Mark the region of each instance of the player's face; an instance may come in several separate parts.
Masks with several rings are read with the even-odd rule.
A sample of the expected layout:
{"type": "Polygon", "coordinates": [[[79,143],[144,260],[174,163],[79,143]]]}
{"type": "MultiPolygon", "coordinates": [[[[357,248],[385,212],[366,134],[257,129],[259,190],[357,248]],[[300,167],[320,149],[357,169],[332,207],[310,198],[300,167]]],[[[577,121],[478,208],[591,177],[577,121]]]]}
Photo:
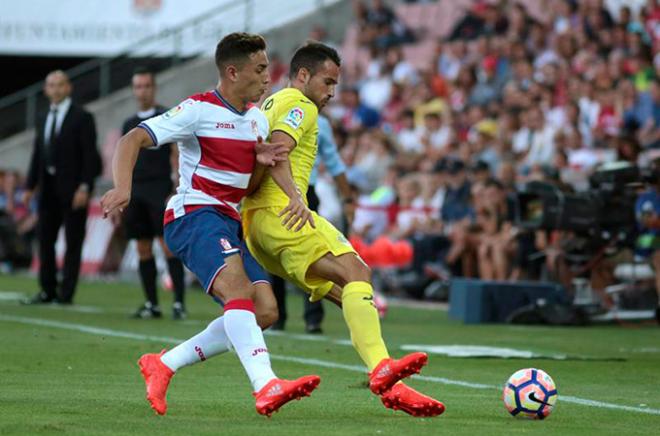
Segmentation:
{"type": "Polygon", "coordinates": [[[44,92],[52,104],[58,104],[71,94],[71,85],[66,75],[60,72],[53,72],[47,76],[44,88],[44,92]]]}
{"type": "Polygon", "coordinates": [[[321,66],[314,75],[310,77],[305,85],[304,94],[316,104],[319,110],[323,108],[335,94],[335,88],[338,82],[339,74],[339,67],[332,61],[328,59],[321,66]]]}
{"type": "Polygon", "coordinates": [[[244,99],[249,102],[258,102],[263,95],[267,90],[270,78],[268,67],[269,63],[267,55],[265,51],[259,51],[250,55],[249,59],[238,72],[237,79],[240,84],[241,94],[244,99]]]}
{"type": "Polygon", "coordinates": [[[146,109],[151,108],[154,104],[156,88],[154,78],[151,74],[135,74],[132,79],[132,88],[133,94],[141,108],[146,109]]]}

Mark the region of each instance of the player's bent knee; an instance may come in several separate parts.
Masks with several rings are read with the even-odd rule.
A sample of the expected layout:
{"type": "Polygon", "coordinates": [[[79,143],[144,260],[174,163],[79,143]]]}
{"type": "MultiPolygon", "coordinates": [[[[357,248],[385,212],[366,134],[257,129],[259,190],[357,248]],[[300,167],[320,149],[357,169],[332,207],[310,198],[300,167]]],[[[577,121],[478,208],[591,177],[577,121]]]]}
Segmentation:
{"type": "Polygon", "coordinates": [[[235,299],[247,299],[254,300],[255,294],[254,286],[247,280],[242,284],[236,283],[236,286],[227,286],[224,284],[220,284],[219,286],[215,286],[215,282],[212,290],[213,294],[226,302],[235,299]]]}
{"type": "Polygon", "coordinates": [[[266,329],[276,322],[279,316],[277,302],[270,284],[262,282],[258,282],[254,284],[255,290],[255,304],[257,323],[262,329],[266,329]]]}
{"type": "Polygon", "coordinates": [[[260,311],[256,315],[257,323],[262,330],[266,329],[273,325],[278,320],[279,316],[278,312],[276,307],[274,308],[268,308],[260,311]]]}
{"type": "Polygon", "coordinates": [[[249,299],[254,300],[255,296],[255,287],[248,278],[239,259],[238,263],[227,261],[227,265],[215,278],[211,288],[212,294],[224,301],[227,302],[233,299],[249,299]]]}
{"type": "Polygon", "coordinates": [[[356,256],[356,261],[352,266],[349,281],[360,281],[371,282],[372,274],[371,268],[359,259],[356,256]]]}

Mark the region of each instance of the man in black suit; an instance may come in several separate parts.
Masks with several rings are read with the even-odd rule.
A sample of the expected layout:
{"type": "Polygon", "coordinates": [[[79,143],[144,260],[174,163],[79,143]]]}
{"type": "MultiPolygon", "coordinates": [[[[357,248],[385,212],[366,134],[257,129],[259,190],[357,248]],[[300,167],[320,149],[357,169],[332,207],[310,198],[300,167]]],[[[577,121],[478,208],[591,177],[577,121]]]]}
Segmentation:
{"type": "Polygon", "coordinates": [[[44,91],[50,102],[50,111],[38,120],[36,137],[29,170],[24,200],[28,203],[35,189],[39,189],[38,206],[39,224],[40,268],[39,277],[41,292],[26,302],[32,304],[56,302],[71,305],[78,280],[90,195],[93,190],[95,178],[101,173],[101,160],[96,144],[96,128],[92,115],[71,101],[71,85],[66,73],[57,69],[46,76],[44,91]],[[62,223],[65,229],[66,249],[62,280],[58,290],[57,270],[55,254],[55,243],[62,223]]]}

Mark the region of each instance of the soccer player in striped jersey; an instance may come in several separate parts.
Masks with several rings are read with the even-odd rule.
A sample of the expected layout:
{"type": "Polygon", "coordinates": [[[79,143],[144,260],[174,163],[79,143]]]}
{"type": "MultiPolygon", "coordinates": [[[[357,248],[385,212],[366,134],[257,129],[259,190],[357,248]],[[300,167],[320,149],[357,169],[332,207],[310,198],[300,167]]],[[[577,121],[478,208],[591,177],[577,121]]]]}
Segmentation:
{"type": "Polygon", "coordinates": [[[113,161],[114,187],[101,199],[105,215],[121,212],[130,202],[132,172],[140,149],[179,141],[179,187],[168,203],[165,214],[165,240],[169,248],[197,276],[207,292],[224,305],[224,315],[212,321],[204,331],[166,352],[143,355],[138,362],[146,384],[148,401],[158,414],[166,414],[166,394],[170,379],[177,370],[234,348],[252,384],[258,414],[270,415],[290,400],[309,395],[320,383],[318,375],[307,376],[291,381],[277,378],[273,372],[261,328],[270,325],[277,316],[276,305],[267,275],[250,254],[243,239],[240,216],[236,207],[245,194],[256,163],[268,166],[285,159],[288,149],[280,144],[269,144],[262,141],[268,134],[268,121],[255,104],[265,91],[269,81],[265,40],[261,36],[235,32],[222,39],[217,46],[215,58],[220,77],[219,86],[212,91],[191,96],[167,112],[143,122],[120,139],[113,161]]]}

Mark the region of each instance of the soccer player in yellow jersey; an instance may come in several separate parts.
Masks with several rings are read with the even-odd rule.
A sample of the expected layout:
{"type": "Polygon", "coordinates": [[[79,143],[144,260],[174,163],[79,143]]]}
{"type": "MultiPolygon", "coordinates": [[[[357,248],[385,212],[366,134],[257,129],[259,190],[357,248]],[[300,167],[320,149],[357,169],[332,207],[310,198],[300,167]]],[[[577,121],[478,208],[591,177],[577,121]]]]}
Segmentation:
{"type": "Polygon", "coordinates": [[[305,195],[317,150],[317,113],[333,97],[339,76],[340,58],[334,49],[317,42],[311,42],[296,51],[290,64],[290,86],[265,99],[262,108],[269,122],[270,141],[285,144],[290,151],[287,159],[254,176],[248,190],[256,189],[243,202],[244,230],[249,249],[258,262],[272,273],[292,282],[308,292],[312,302],[327,298],[341,307],[355,348],[369,370],[370,389],[380,397],[386,407],[402,410],[414,416],[437,416],[445,410],[443,404],[406,386],[400,380],[420,371],[427,361],[427,355],[423,353],[412,353],[400,359],[391,359],[381,336],[380,322],[373,301],[370,269],[359,257],[345,237],[331,224],[308,208],[305,195]]]}

